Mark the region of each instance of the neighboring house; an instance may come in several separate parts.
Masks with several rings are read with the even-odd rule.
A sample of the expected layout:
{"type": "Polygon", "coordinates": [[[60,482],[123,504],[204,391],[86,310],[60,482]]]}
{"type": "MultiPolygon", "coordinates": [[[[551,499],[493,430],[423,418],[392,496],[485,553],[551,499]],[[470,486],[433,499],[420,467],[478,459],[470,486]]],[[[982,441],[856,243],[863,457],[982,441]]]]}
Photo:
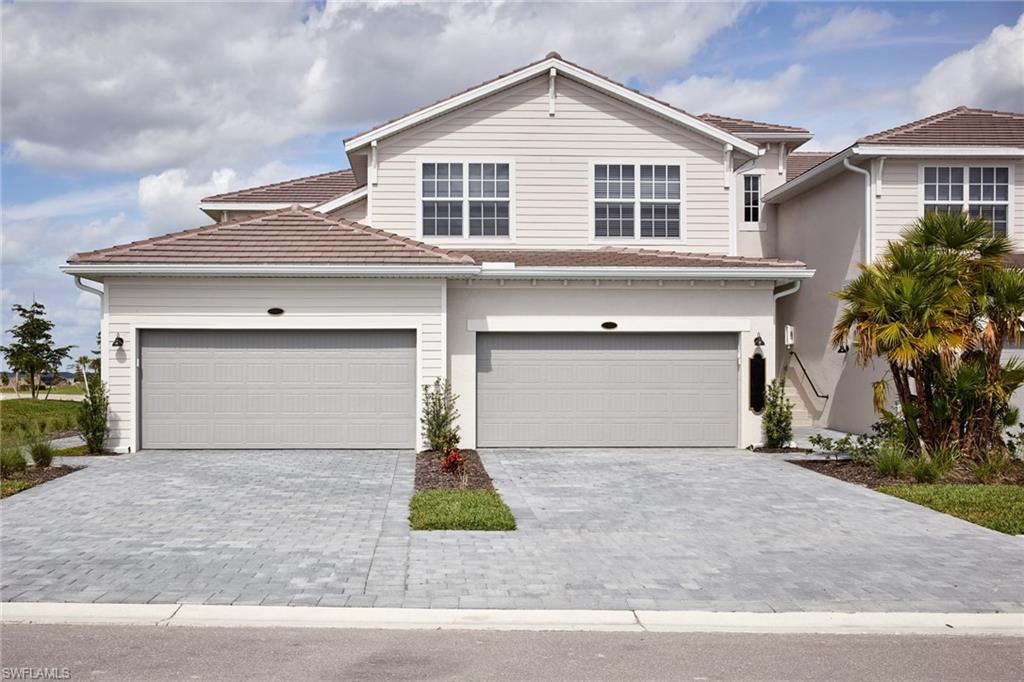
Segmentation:
{"type": "Polygon", "coordinates": [[[872,382],[886,374],[881,362],[866,369],[858,365],[854,353],[838,353],[829,343],[830,333],[841,309],[833,293],[858,274],[858,263],[872,260],[913,221],[928,212],[964,211],[990,219],[995,233],[1008,235],[1017,249],[1024,252],[1024,114],[990,111],[961,107],[859,139],[847,149],[826,158],[804,157],[809,169],[762,197],[778,240],[778,254],[806,262],[817,271],[813,279],[803,284],[799,293],[779,303],[777,334],[788,324],[795,328],[795,349],[808,374],[781,353],[788,383],[796,387],[807,410],[819,425],[864,433],[877,418],[872,409],[872,382]]]}
{"type": "Polygon", "coordinates": [[[810,226],[783,224],[791,203],[788,188],[847,181],[825,175],[837,159],[793,151],[812,137],[805,129],[706,114],[696,117],[551,54],[546,58],[344,141],[351,169],[205,198],[199,206],[218,223],[71,257],[65,272],[103,283],[103,374],[110,388],[113,448],[417,447],[422,386],[447,376],[459,398],[464,446],[737,446],[761,440],[760,416],[751,409],[751,356],[765,357],[767,381],[786,363],[781,324],[797,323],[797,348],[824,346],[808,331],[831,326],[835,303],[829,299],[820,312],[828,324],[797,321],[787,300],[815,299],[814,270],[863,231],[863,179],[850,204],[851,215],[816,223],[824,255],[790,243],[810,226]]]}

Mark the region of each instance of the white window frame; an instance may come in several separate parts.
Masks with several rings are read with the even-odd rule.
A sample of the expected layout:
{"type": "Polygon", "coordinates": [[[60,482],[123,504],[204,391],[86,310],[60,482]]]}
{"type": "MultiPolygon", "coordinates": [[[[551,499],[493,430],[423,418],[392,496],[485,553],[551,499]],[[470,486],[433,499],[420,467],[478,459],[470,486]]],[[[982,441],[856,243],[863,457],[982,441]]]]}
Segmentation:
{"type": "Polygon", "coordinates": [[[740,221],[744,229],[750,230],[755,229],[759,229],[762,221],[764,207],[763,196],[766,194],[765,189],[765,173],[762,168],[752,172],[744,172],[740,174],[739,191],[740,196],[739,209],[743,215],[740,221]],[[758,220],[754,221],[746,221],[746,190],[745,186],[747,177],[757,177],[759,182],[758,191],[758,220]]]}
{"type": "Polygon", "coordinates": [[[687,181],[685,161],[681,159],[661,158],[649,159],[601,159],[589,159],[588,188],[588,242],[594,244],[666,245],[674,245],[685,244],[687,239],[687,223],[685,210],[687,181]],[[596,203],[630,203],[630,199],[598,199],[595,195],[595,178],[597,165],[606,165],[633,166],[635,187],[632,201],[634,212],[634,228],[632,237],[600,237],[595,234],[596,224],[596,203]],[[640,200],[640,167],[645,165],[680,166],[680,198],[676,200],[664,200],[660,199],[640,200]],[[680,233],[678,237],[640,237],[641,213],[642,203],[679,203],[680,233]]]}
{"type": "Polygon", "coordinates": [[[994,160],[990,162],[977,162],[968,164],[950,160],[936,160],[919,163],[918,168],[918,192],[917,215],[922,218],[925,214],[925,204],[939,204],[956,205],[956,201],[942,201],[938,200],[926,201],[924,195],[925,167],[948,168],[958,168],[963,169],[963,199],[960,203],[962,212],[967,213],[971,205],[1000,206],[1005,205],[1007,209],[1007,218],[1006,237],[1013,240],[1015,236],[1014,214],[1015,206],[1015,164],[1002,160],[994,160]],[[970,187],[970,169],[999,168],[1008,168],[1007,184],[1008,188],[1007,201],[983,200],[971,201],[969,197],[970,187]]]}
{"type": "Polygon", "coordinates": [[[415,159],[416,167],[416,234],[418,239],[433,243],[462,244],[467,240],[479,240],[488,244],[500,244],[514,241],[516,230],[515,208],[516,204],[516,172],[514,160],[506,158],[462,156],[457,158],[443,157],[420,157],[415,159]],[[463,230],[460,236],[445,236],[423,235],[423,201],[446,200],[423,196],[423,166],[428,163],[461,164],[463,168],[462,181],[463,230]],[[470,216],[469,207],[471,201],[505,201],[500,198],[469,198],[469,165],[474,163],[507,164],[509,168],[509,196],[507,200],[509,208],[509,234],[498,236],[470,235],[470,216]]]}

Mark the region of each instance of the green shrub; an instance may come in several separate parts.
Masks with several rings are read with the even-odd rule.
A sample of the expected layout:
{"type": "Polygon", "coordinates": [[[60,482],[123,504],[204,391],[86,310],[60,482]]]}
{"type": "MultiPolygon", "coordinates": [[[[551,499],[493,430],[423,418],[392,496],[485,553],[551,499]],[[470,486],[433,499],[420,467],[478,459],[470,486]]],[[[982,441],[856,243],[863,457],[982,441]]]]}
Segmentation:
{"type": "Polygon", "coordinates": [[[961,458],[961,452],[958,446],[951,444],[937,447],[931,454],[931,461],[935,466],[938,479],[943,477],[955,469],[961,458]]]}
{"type": "Polygon", "coordinates": [[[909,464],[901,444],[890,441],[882,444],[877,453],[871,460],[871,464],[877,472],[884,476],[895,478],[900,478],[904,476],[907,470],[909,464]]]}
{"type": "Polygon", "coordinates": [[[813,448],[825,453],[840,454],[848,454],[855,463],[864,464],[872,464],[880,449],[882,439],[877,436],[858,435],[855,441],[849,434],[837,439],[830,438],[817,434],[808,437],[813,448]]]}
{"type": "Polygon", "coordinates": [[[0,474],[6,477],[18,473],[25,471],[27,464],[26,460],[20,448],[11,447],[0,450],[0,474]]]}
{"type": "Polygon", "coordinates": [[[972,465],[972,474],[982,483],[991,483],[998,482],[1003,476],[1007,474],[1012,464],[1009,456],[1003,452],[993,450],[988,452],[977,462],[972,465]]]}
{"type": "Polygon", "coordinates": [[[939,468],[934,461],[923,457],[917,457],[912,460],[909,468],[912,478],[919,483],[933,483],[939,478],[939,468]]]}
{"type": "Polygon", "coordinates": [[[44,440],[32,443],[29,449],[30,454],[35,466],[45,468],[50,466],[55,455],[55,451],[49,442],[44,440]]]}
{"type": "Polygon", "coordinates": [[[784,389],[785,385],[781,379],[776,379],[766,388],[765,407],[762,419],[766,447],[773,448],[786,447],[793,439],[792,423],[793,415],[793,403],[786,398],[784,389]]]}
{"type": "Polygon", "coordinates": [[[449,380],[437,378],[432,386],[423,385],[423,404],[421,422],[423,438],[428,444],[430,450],[443,454],[447,453],[458,446],[460,439],[459,427],[456,422],[460,415],[455,405],[458,398],[453,392],[449,380]]]}
{"type": "Polygon", "coordinates": [[[77,422],[79,430],[90,453],[102,453],[109,432],[108,419],[108,399],[106,387],[97,377],[90,377],[90,383],[89,390],[84,400],[78,403],[77,422]]]}

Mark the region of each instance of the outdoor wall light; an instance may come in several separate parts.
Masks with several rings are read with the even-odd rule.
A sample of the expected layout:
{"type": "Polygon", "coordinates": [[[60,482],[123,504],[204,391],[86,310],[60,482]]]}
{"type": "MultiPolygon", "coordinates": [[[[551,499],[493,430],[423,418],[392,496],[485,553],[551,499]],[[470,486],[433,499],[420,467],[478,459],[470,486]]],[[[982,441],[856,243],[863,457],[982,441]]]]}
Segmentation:
{"type": "Polygon", "coordinates": [[[117,348],[122,348],[124,344],[123,338],[118,334],[116,334],[115,338],[112,343],[112,347],[117,348]]]}
{"type": "Polygon", "coordinates": [[[760,348],[765,346],[765,342],[759,332],[754,339],[754,343],[755,347],[760,348]]]}
{"type": "Polygon", "coordinates": [[[838,354],[847,354],[849,351],[849,347],[845,341],[842,341],[837,350],[838,354]]]}

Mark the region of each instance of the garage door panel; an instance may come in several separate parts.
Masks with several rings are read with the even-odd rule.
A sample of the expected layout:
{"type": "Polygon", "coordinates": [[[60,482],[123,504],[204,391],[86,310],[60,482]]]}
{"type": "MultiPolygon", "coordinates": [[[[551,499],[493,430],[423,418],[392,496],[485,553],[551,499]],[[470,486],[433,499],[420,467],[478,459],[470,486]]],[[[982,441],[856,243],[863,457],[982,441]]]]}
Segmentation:
{"type": "Polygon", "coordinates": [[[255,331],[163,330],[142,333],[141,423],[143,448],[409,448],[415,444],[415,332],[394,330],[360,331],[255,331]]]}
{"type": "Polygon", "coordinates": [[[478,334],[477,365],[479,446],[665,446],[708,445],[735,446],[738,427],[738,399],[737,338],[735,334],[478,334]]]}

